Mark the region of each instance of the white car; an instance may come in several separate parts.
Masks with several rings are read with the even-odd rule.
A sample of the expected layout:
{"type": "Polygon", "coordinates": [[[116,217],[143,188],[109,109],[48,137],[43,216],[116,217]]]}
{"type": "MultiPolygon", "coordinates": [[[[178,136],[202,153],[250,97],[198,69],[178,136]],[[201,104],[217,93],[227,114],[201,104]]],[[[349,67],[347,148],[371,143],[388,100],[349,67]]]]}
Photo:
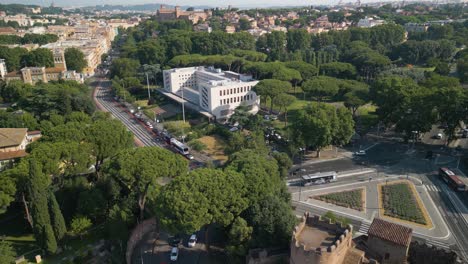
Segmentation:
{"type": "Polygon", "coordinates": [[[191,154],[186,154],[185,157],[190,160],[193,160],[194,158],[195,157],[191,154]]]}
{"type": "Polygon", "coordinates": [[[192,234],[189,239],[188,243],[188,247],[193,248],[191,247],[195,247],[197,240],[197,238],[195,234],[192,234]]]}
{"type": "Polygon", "coordinates": [[[443,134],[442,133],[438,133],[435,137],[437,139],[442,139],[443,138],[443,134]]]}
{"type": "Polygon", "coordinates": [[[178,257],[178,255],[179,251],[177,247],[173,247],[171,251],[170,256],[171,261],[177,261],[178,257]]]}
{"type": "Polygon", "coordinates": [[[355,151],[354,155],[359,156],[365,156],[366,155],[366,151],[364,150],[360,150],[356,152],[355,151]]]}

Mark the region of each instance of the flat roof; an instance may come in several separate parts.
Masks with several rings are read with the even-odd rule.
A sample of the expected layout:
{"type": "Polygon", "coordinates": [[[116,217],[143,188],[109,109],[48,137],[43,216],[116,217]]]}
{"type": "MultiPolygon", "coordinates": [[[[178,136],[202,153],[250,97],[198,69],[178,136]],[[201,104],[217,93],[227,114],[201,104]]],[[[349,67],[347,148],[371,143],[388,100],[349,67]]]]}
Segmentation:
{"type": "Polygon", "coordinates": [[[318,226],[312,226],[306,225],[300,233],[296,238],[298,242],[302,245],[306,246],[306,248],[317,248],[319,247],[326,248],[332,245],[336,240],[336,233],[328,229],[318,226]]]}

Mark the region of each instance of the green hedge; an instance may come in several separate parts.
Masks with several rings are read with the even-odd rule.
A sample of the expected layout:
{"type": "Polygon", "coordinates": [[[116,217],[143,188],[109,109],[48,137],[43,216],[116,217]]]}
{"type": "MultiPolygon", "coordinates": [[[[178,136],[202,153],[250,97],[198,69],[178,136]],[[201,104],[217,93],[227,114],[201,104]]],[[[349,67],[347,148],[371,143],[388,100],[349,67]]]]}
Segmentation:
{"type": "Polygon", "coordinates": [[[352,190],[350,191],[336,193],[321,195],[314,198],[329,203],[331,203],[340,206],[350,208],[361,211],[363,210],[362,191],[363,190],[352,190]]]}
{"type": "Polygon", "coordinates": [[[398,183],[400,184],[383,185],[382,188],[384,214],[388,216],[397,218],[421,224],[426,224],[426,220],[424,217],[422,210],[419,206],[417,201],[410,187],[407,183],[398,183]]]}

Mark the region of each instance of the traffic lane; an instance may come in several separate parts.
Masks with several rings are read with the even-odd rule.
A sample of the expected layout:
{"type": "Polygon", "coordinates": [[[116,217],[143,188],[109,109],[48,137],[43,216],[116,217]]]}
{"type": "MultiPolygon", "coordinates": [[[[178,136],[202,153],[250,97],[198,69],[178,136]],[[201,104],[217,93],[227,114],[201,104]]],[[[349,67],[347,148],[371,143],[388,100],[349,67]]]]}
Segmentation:
{"type": "Polygon", "coordinates": [[[441,192],[430,192],[431,197],[435,203],[439,206],[440,205],[441,212],[452,234],[452,236],[455,240],[459,248],[457,252],[466,262],[468,259],[466,252],[468,252],[468,241],[466,241],[466,234],[468,234],[468,228],[454,206],[446,195],[441,192]]]}
{"type": "MultiPolygon", "coordinates": [[[[112,98],[108,95],[108,90],[101,89],[97,93],[97,97],[100,102],[103,106],[126,126],[145,146],[158,146],[169,150],[177,154],[179,153],[173,150],[163,139],[159,137],[144,123],[137,118],[112,98]]],[[[208,159],[207,157],[197,155],[193,160],[189,161],[191,169],[202,167],[208,159]]]]}
{"type": "Polygon", "coordinates": [[[395,142],[383,142],[366,151],[366,156],[355,156],[355,158],[360,160],[367,161],[369,165],[390,166],[397,164],[401,160],[406,158],[405,153],[408,149],[408,145],[395,142]]]}
{"type": "Polygon", "coordinates": [[[100,102],[103,107],[105,108],[124,124],[144,145],[149,146],[154,146],[158,145],[154,141],[152,136],[147,134],[147,131],[144,131],[140,125],[133,119],[128,115],[127,111],[115,105],[115,102],[109,101],[105,91],[100,87],[98,87],[97,98],[100,102]]]}
{"type": "Polygon", "coordinates": [[[334,160],[300,166],[295,169],[299,171],[298,175],[294,175],[291,173],[287,178],[290,179],[300,178],[299,174],[323,172],[334,171],[340,172],[341,171],[355,170],[367,168],[352,159],[344,158],[342,159],[334,160]],[[300,171],[300,169],[304,169],[306,171],[300,171]]]}

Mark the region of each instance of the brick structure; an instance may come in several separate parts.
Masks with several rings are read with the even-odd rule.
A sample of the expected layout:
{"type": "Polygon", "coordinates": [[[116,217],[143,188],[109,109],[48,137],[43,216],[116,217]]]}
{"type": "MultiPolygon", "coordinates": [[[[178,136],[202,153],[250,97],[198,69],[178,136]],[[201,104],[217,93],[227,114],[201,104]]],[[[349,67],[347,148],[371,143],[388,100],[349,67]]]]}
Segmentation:
{"type": "Polygon", "coordinates": [[[355,248],[352,238],[352,233],[353,227],[350,225],[343,227],[340,222],[334,224],[328,219],[321,220],[319,216],[310,217],[308,213],[305,213],[300,224],[296,226],[292,236],[290,256],[290,264],[313,264],[317,263],[338,264],[360,264],[365,260],[364,256],[364,252],[355,248]]]}
{"type": "Polygon", "coordinates": [[[180,19],[185,19],[190,21],[194,24],[196,24],[200,21],[204,21],[208,19],[208,18],[212,16],[212,12],[208,10],[200,11],[190,11],[182,10],[179,5],[178,7],[177,5],[174,9],[167,8],[163,5],[162,4],[157,12],[156,16],[159,21],[171,20],[180,19]]]}
{"type": "Polygon", "coordinates": [[[380,259],[380,263],[387,264],[403,264],[407,262],[408,251],[412,236],[412,229],[405,226],[389,222],[379,218],[374,218],[368,232],[368,236],[367,245],[371,251],[377,255],[380,259]]]}

